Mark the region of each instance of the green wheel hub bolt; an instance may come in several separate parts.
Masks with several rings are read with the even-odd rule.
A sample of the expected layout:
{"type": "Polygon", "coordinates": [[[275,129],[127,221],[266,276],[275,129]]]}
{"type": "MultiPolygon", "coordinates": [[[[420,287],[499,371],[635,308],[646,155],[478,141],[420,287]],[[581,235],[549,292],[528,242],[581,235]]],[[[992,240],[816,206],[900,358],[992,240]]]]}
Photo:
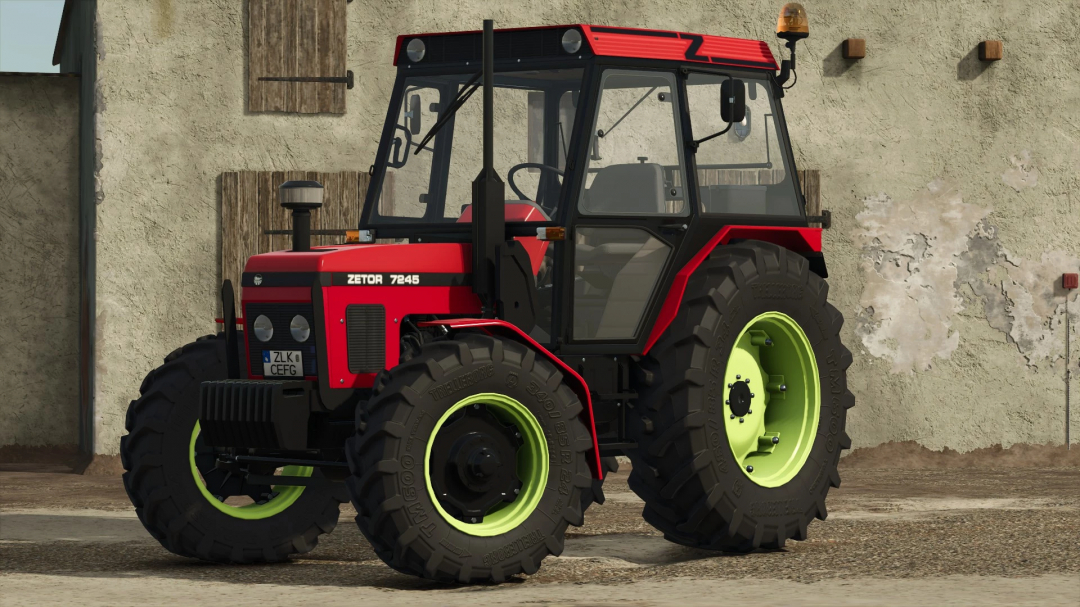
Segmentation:
{"type": "Polygon", "coordinates": [[[821,395],[817,364],[813,348],[799,324],[788,315],[773,311],[759,315],[746,324],[736,339],[725,368],[724,381],[728,386],[729,396],[724,402],[731,421],[739,417],[739,423],[726,423],[725,428],[731,450],[736,460],[753,482],[764,487],[778,487],[790,481],[806,463],[818,429],[821,395]],[[760,396],[745,389],[751,383],[767,387],[760,396]]]}

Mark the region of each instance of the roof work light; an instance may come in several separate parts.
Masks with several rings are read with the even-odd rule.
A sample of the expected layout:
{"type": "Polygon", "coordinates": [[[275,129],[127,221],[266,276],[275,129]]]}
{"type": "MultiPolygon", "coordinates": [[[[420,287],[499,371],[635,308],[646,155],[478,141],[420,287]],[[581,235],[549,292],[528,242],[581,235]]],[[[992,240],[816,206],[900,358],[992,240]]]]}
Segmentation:
{"type": "Polygon", "coordinates": [[[782,8],[779,14],[776,33],[779,38],[787,40],[796,40],[809,37],[808,20],[807,15],[804,7],[798,3],[787,3],[782,8]]]}
{"type": "MultiPolygon", "coordinates": [[[[786,41],[785,45],[790,51],[790,58],[781,62],[780,73],[777,77],[777,82],[782,86],[795,71],[795,48],[798,41],[809,37],[808,18],[804,7],[798,3],[787,3],[782,7],[778,17],[777,30],[777,37],[786,41]]],[[[783,88],[790,88],[794,86],[794,82],[789,86],[783,88]]]]}

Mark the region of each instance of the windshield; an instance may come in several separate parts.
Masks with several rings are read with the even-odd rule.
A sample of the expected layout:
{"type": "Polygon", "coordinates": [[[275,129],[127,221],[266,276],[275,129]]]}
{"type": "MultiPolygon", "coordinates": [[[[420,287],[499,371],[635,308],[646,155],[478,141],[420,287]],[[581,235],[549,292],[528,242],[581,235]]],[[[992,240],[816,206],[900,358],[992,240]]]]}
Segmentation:
{"type": "MultiPolygon", "coordinates": [[[[482,91],[469,97],[470,82],[478,83],[477,72],[405,78],[402,105],[397,109],[392,142],[386,159],[386,173],[370,217],[371,223],[426,223],[471,221],[471,184],[482,168],[482,91]],[[421,147],[421,143],[432,131],[435,135],[421,147]]],[[[583,73],[581,69],[500,72],[495,74],[494,91],[495,168],[506,185],[507,221],[543,221],[553,217],[557,209],[568,147],[583,73]]]]}

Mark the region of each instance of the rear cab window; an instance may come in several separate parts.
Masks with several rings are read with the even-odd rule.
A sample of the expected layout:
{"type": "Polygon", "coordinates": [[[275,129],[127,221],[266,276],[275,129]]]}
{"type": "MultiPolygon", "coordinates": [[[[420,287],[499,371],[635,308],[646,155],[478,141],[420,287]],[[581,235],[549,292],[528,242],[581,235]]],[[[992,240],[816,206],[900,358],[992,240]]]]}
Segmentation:
{"type": "MultiPolygon", "coordinates": [[[[701,211],[706,214],[719,214],[799,216],[803,213],[797,192],[794,177],[787,162],[782,132],[779,127],[771,84],[766,81],[746,78],[745,82],[747,111],[744,120],[733,125],[727,133],[701,143],[696,152],[696,162],[701,211]]],[[[687,79],[687,98],[694,139],[699,140],[728,128],[720,115],[721,85],[730,76],[691,72],[687,79]]]]}

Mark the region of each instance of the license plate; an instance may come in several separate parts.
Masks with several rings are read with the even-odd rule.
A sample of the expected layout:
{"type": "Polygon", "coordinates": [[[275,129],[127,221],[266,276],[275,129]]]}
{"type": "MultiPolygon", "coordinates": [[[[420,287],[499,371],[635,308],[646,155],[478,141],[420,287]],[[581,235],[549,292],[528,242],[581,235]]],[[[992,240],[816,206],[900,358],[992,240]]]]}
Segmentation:
{"type": "Polygon", "coordinates": [[[303,368],[302,355],[300,351],[263,351],[264,376],[269,377],[303,377],[303,368]]]}

